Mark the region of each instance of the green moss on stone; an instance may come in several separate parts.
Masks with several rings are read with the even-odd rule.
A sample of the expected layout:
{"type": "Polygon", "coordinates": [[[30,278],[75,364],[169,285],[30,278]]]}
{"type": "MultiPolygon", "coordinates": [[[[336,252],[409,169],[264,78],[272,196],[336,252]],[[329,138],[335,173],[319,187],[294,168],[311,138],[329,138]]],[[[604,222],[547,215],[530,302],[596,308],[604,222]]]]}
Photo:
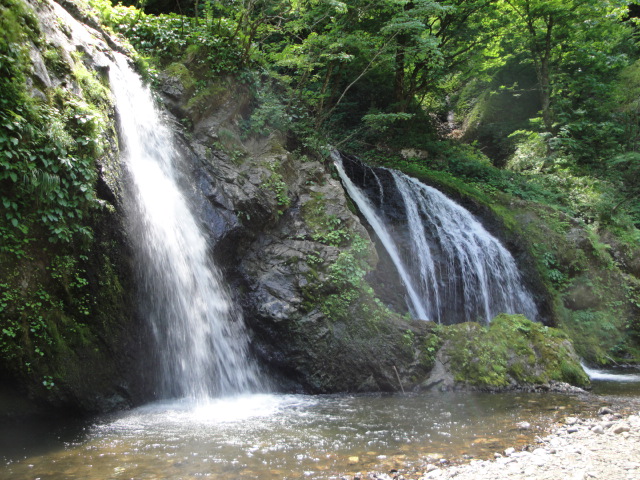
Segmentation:
{"type": "Polygon", "coordinates": [[[474,323],[467,323],[450,326],[443,329],[444,346],[446,354],[450,360],[450,368],[456,381],[479,387],[506,387],[513,384],[544,384],[552,380],[566,382],[574,385],[585,386],[589,384],[589,379],[583,371],[569,339],[562,331],[533,322],[521,315],[500,314],[487,327],[474,323]]]}
{"type": "Polygon", "coordinates": [[[191,73],[185,64],[181,62],[175,62],[170,64],[164,69],[165,73],[179,80],[183,87],[187,90],[193,89],[196,85],[196,81],[193,77],[191,73]]]}

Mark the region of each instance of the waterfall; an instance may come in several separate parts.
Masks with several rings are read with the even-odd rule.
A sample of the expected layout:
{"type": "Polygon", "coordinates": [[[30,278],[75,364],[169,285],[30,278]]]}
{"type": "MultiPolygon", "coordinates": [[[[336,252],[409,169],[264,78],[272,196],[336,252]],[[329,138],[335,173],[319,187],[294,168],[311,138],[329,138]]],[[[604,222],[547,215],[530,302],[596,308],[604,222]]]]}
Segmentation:
{"type": "MultiPolygon", "coordinates": [[[[335,165],[349,195],[358,206],[362,214],[374,230],[388,253],[392,259],[405,286],[408,294],[414,316],[425,319],[428,318],[426,309],[424,309],[423,302],[416,290],[414,289],[410,273],[400,257],[400,254],[392,237],[384,222],[378,215],[373,205],[363,192],[350,180],[343,168],[341,161],[336,161],[335,165]]],[[[380,189],[382,192],[382,186],[379,182],[380,189]]]]}
{"type": "Polygon", "coordinates": [[[212,396],[245,392],[259,389],[261,385],[257,369],[248,356],[248,341],[242,317],[234,307],[218,270],[210,258],[207,241],[178,182],[181,175],[178,166],[181,159],[168,128],[162,121],[149,89],[144,86],[138,75],[131,70],[124,55],[116,54],[116,62],[110,67],[110,80],[118,114],[123,162],[132,178],[128,201],[129,234],[136,251],[140,290],[140,311],[149,321],[153,331],[160,374],[158,392],[161,397],[186,397],[201,399],[212,396]]]}
{"type": "Polygon", "coordinates": [[[533,320],[537,319],[537,309],[532,297],[523,285],[516,263],[509,251],[476,220],[472,214],[437,190],[399,172],[391,169],[368,167],[357,159],[334,152],[332,156],[347,191],[375,232],[392,260],[407,291],[409,309],[414,317],[445,323],[472,321],[488,322],[499,313],[520,313],[533,320]]]}

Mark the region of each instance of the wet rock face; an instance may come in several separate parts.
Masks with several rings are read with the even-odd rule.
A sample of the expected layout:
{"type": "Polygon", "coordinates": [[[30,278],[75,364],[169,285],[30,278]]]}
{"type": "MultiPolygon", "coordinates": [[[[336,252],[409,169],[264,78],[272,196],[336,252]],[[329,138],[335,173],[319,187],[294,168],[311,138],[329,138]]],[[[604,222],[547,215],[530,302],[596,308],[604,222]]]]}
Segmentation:
{"type": "Polygon", "coordinates": [[[362,163],[358,158],[348,155],[342,155],[345,172],[358,187],[363,190],[367,197],[377,209],[382,212],[385,220],[394,224],[398,223],[402,225],[406,224],[406,208],[402,197],[398,191],[391,173],[387,170],[383,168],[370,167],[362,163]]]}
{"type": "MultiPolygon", "coordinates": [[[[198,156],[195,169],[199,191],[194,193],[201,217],[214,246],[214,255],[225,270],[238,303],[243,306],[246,322],[254,333],[254,347],[263,364],[280,376],[306,390],[336,390],[335,379],[312,387],[309,380],[317,371],[330,365],[321,365],[314,348],[319,345],[318,340],[328,332],[327,318],[305,305],[305,290],[311,282],[322,281],[324,273],[312,271],[307,259],[314,258],[320,264],[332,264],[343,249],[312,240],[313,232],[304,218],[305,205],[321,197],[325,212],[365,238],[367,234],[356,218],[346,207],[346,199],[339,183],[328,175],[324,166],[317,162],[298,163],[287,154],[269,154],[249,157],[237,166],[227,155],[217,152],[198,156]],[[276,198],[273,177],[281,178],[280,189],[286,188],[286,200],[276,198]]],[[[195,151],[206,152],[195,144],[195,151]]]]}
{"type": "MultiPolygon", "coordinates": [[[[373,244],[376,240],[362,225],[338,180],[332,177],[332,165],[287,152],[277,136],[240,138],[238,117],[247,104],[244,91],[228,91],[212,87],[223,98],[211,98],[206,109],[190,112],[189,94],[175,96],[174,92],[186,92],[178,78],[165,76],[165,84],[160,87],[173,111],[189,120],[175,123],[192,125],[190,134],[179,135],[187,161],[184,167],[197,181],[187,188],[211,241],[213,255],[223,269],[237,303],[243,308],[245,321],[252,333],[252,346],[261,363],[286,389],[317,392],[399,390],[399,382],[393,367],[397,367],[404,388],[423,387],[431,366],[424,362],[425,322],[414,323],[398,316],[407,312],[403,288],[392,262],[382,253],[379,259],[373,244]],[[341,287],[331,283],[335,276],[332,268],[351,250],[351,243],[340,235],[363,238],[369,244],[368,278],[381,302],[391,309],[380,325],[372,321],[373,314],[357,310],[359,300],[355,300],[346,316],[327,309],[326,298],[339,298],[341,287]]],[[[391,173],[377,168],[374,175],[355,158],[347,157],[344,169],[375,199],[384,199],[384,213],[390,223],[397,222],[397,232],[406,232],[405,206],[391,173]]]]}
{"type": "MultiPolygon", "coordinates": [[[[342,154],[343,167],[348,175],[357,186],[363,190],[367,197],[381,214],[384,220],[394,226],[391,233],[400,250],[405,252],[410,241],[406,225],[406,208],[403,200],[395,185],[395,182],[390,172],[386,169],[367,166],[356,157],[342,154]]],[[[394,311],[403,314],[408,313],[408,302],[405,289],[399,276],[395,264],[371,228],[369,233],[376,245],[380,260],[376,269],[371,272],[368,277],[376,293],[385,304],[394,311]]]]}
{"type": "MultiPolygon", "coordinates": [[[[408,303],[413,306],[414,314],[446,324],[450,324],[481,319],[487,323],[497,314],[505,311],[523,313],[535,320],[539,319],[531,294],[523,286],[523,282],[512,255],[504,248],[504,244],[488,232],[475,216],[438,190],[427,186],[392,170],[367,166],[355,157],[341,155],[345,173],[367,200],[361,207],[365,212],[371,207],[384,227],[384,235],[391,239],[409,289],[416,292],[415,298],[430,300],[421,303],[413,299],[408,303]]],[[[380,267],[376,272],[377,280],[387,288],[379,294],[386,299],[393,299],[389,292],[404,291],[400,281],[384,277],[380,267]]]]}

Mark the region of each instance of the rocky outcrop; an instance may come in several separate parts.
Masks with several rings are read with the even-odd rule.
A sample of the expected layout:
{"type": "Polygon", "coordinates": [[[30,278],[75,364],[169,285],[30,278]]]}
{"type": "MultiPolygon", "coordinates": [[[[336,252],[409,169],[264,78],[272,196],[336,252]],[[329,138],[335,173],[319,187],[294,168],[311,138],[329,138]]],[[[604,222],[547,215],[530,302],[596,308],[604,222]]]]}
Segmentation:
{"type": "Polygon", "coordinates": [[[487,327],[474,323],[465,323],[444,327],[441,336],[443,343],[437,354],[434,365],[426,384],[444,391],[460,388],[493,391],[501,391],[513,389],[529,391],[565,391],[559,385],[572,385],[587,386],[590,382],[580,365],[580,360],[567,336],[561,331],[532,322],[521,315],[500,314],[487,327]]]}
{"type": "MultiPolygon", "coordinates": [[[[252,114],[245,87],[235,87],[226,79],[213,80],[205,89],[211,96],[199,96],[187,86],[192,83],[184,69],[173,64],[162,75],[161,91],[171,111],[179,117],[173,124],[192,126],[181,132],[182,147],[189,161],[185,166],[198,180],[190,192],[211,239],[214,254],[224,271],[253,336],[252,345],[263,366],[288,389],[318,392],[391,390],[432,388],[439,383],[437,368],[429,378],[442,339],[446,340],[439,359],[457,357],[446,373],[457,387],[505,389],[520,384],[545,385],[554,380],[587,383],[569,342],[564,338],[557,341],[559,352],[542,349],[545,326],[526,323],[521,329],[505,327],[513,341],[539,359],[529,368],[517,354],[481,328],[471,336],[454,326],[446,332],[430,322],[414,321],[397,314],[407,312],[398,276],[381,273],[378,264],[391,266],[388,257],[379,258],[370,237],[333,174],[333,166],[322,159],[287,151],[282,137],[242,133],[238,124],[252,114]],[[482,362],[469,356],[477,347],[501,354],[492,367],[492,359],[482,355],[482,362]],[[524,338],[533,332],[539,344],[524,338]],[[487,368],[485,377],[473,369],[487,368]]],[[[403,223],[403,202],[394,188],[384,188],[384,182],[392,179],[370,177],[364,169],[350,173],[361,177],[364,188],[384,189],[389,213],[403,223]]],[[[494,330],[506,323],[498,321],[494,330]]],[[[359,163],[350,162],[353,170],[359,163]]]]}
{"type": "MultiPolygon", "coordinates": [[[[22,251],[0,250],[2,343],[0,359],[1,397],[24,396],[34,400],[36,409],[44,405],[92,411],[104,411],[130,406],[148,395],[138,367],[143,356],[140,325],[136,317],[130,273],[131,267],[121,211],[122,170],[118,160],[118,143],[114,110],[108,91],[106,74],[114,41],[100,31],[80,23],[59,4],[51,1],[15,1],[1,6],[12,8],[16,18],[20,19],[27,44],[13,47],[26,49],[25,64],[18,66],[25,74],[24,93],[34,102],[23,115],[43,112],[50,123],[41,125],[39,118],[29,118],[34,132],[44,131],[31,137],[23,137],[22,149],[38,149],[38,135],[47,135],[52,148],[64,147],[50,163],[35,166],[34,174],[50,180],[50,184],[59,189],[58,231],[70,230],[69,239],[52,237],[57,232],[32,213],[38,206],[34,190],[30,201],[34,206],[14,197],[24,225],[23,230],[11,230],[11,237],[25,246],[22,251]],[[77,190],[73,181],[89,179],[77,190]],[[79,121],[93,129],[76,128],[79,121]]],[[[38,150],[38,157],[47,155],[38,150]]]]}
{"type": "Polygon", "coordinates": [[[287,389],[318,392],[400,390],[399,375],[407,388],[415,384],[417,370],[422,369],[419,346],[403,348],[405,332],[423,332],[423,326],[403,319],[380,304],[361,277],[352,282],[342,277],[353,269],[355,275],[365,274],[375,266],[378,257],[367,232],[349,206],[342,186],[332,175],[332,167],[324,162],[288,152],[277,135],[252,137],[241,142],[237,123],[247,101],[243,89],[227,85],[225,90],[212,85],[209,90],[225,98],[210,98],[205,107],[196,107],[177,77],[164,75],[161,89],[172,111],[194,126],[181,138],[192,172],[197,180],[191,196],[212,242],[215,257],[224,270],[238,304],[243,307],[245,320],[253,334],[253,349],[267,370],[287,389]],[[364,316],[359,310],[364,306],[369,310],[364,316]],[[338,271],[344,263],[345,271],[338,271]]]}

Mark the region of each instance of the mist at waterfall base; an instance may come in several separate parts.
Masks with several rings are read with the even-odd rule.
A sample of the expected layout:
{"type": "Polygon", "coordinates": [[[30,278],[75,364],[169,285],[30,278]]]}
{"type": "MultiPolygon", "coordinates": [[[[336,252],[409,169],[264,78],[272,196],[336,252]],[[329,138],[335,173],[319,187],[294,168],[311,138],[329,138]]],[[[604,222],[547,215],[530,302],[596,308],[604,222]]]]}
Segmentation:
{"type": "Polygon", "coordinates": [[[346,190],[379,239],[394,264],[406,292],[407,304],[413,317],[448,324],[472,321],[488,322],[500,313],[522,314],[533,321],[538,317],[537,307],[531,295],[524,286],[514,258],[498,239],[491,235],[471,213],[437,190],[395,170],[369,167],[356,158],[334,151],[332,157],[346,190]]]}

